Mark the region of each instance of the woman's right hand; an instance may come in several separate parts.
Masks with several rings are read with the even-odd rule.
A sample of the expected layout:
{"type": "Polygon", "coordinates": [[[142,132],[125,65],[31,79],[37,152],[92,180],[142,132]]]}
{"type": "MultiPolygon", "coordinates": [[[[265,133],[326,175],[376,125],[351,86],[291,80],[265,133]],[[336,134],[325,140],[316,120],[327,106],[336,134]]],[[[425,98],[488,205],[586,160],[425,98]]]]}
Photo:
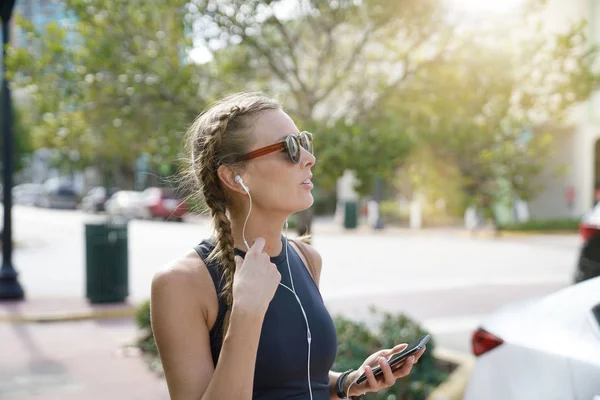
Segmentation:
{"type": "Polygon", "coordinates": [[[246,254],[245,258],[235,255],[236,267],[236,271],[234,275],[233,288],[233,302],[234,308],[243,310],[247,312],[261,314],[265,313],[276,291],[281,279],[281,275],[277,269],[276,265],[271,262],[268,254],[263,251],[265,244],[265,238],[258,237],[246,254]]]}

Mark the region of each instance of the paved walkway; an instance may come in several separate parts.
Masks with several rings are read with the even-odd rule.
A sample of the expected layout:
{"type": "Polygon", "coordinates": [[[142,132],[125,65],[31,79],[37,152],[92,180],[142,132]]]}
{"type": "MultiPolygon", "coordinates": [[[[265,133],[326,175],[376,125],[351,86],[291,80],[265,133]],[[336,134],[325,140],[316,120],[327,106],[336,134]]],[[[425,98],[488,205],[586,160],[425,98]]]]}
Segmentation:
{"type": "Polygon", "coordinates": [[[129,347],[136,337],[137,331],[133,318],[118,316],[130,314],[134,308],[130,305],[90,306],[85,301],[76,299],[29,299],[19,303],[0,302],[0,345],[2,350],[0,360],[0,398],[4,400],[107,400],[168,400],[169,396],[164,380],[153,373],[136,349],[129,347]],[[38,320],[46,322],[17,322],[17,316],[26,321],[38,320]],[[57,318],[68,319],[72,319],[58,323],[57,318]]]}
{"type": "Polygon", "coordinates": [[[40,322],[69,321],[91,319],[101,319],[129,317],[135,315],[135,304],[128,302],[121,303],[91,304],[85,299],[81,298],[63,297],[27,297],[24,301],[8,301],[0,302],[0,322],[40,322]]]}

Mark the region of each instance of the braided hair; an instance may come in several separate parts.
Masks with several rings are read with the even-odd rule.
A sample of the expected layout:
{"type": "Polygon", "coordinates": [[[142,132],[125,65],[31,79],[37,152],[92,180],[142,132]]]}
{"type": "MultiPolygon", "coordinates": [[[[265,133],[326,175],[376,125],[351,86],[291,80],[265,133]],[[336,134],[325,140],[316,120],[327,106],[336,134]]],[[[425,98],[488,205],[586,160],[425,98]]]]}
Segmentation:
{"type": "Polygon", "coordinates": [[[251,145],[252,137],[250,133],[252,119],[265,110],[276,110],[282,108],[278,102],[259,93],[239,93],[225,98],[215,104],[196,118],[187,133],[186,145],[190,163],[188,174],[195,193],[203,197],[212,218],[216,237],[216,246],[209,256],[209,260],[216,260],[221,270],[224,283],[220,296],[224,297],[227,309],[223,330],[225,336],[229,322],[229,317],[233,299],[232,287],[236,265],[235,261],[234,244],[230,221],[227,214],[227,197],[217,174],[220,165],[243,167],[237,159],[247,152],[251,145]]]}

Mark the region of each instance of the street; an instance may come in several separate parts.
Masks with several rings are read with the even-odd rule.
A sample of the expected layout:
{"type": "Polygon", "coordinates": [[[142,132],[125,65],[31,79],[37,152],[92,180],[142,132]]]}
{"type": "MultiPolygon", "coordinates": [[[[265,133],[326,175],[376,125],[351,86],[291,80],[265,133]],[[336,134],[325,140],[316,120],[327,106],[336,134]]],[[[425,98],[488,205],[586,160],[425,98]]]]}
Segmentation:
{"type": "MultiPolygon", "coordinates": [[[[459,230],[391,234],[387,232],[347,233],[326,228],[330,220],[316,220],[313,244],[323,257],[321,292],[332,314],[342,313],[352,318],[366,320],[370,318],[368,310],[371,304],[384,311],[405,312],[421,321],[434,335],[439,345],[452,350],[469,353],[470,334],[482,317],[504,304],[526,297],[550,292],[570,284],[580,240],[575,235],[555,236],[527,236],[503,238],[471,238],[459,230]]],[[[13,262],[28,297],[85,297],[85,249],[84,222],[104,218],[76,211],[48,210],[16,205],[13,210],[15,250],[13,262]]],[[[210,227],[207,220],[197,219],[192,222],[132,221],[129,225],[129,277],[130,299],[136,301],[148,298],[152,276],[170,261],[186,253],[197,243],[209,235],[210,227]]]]}

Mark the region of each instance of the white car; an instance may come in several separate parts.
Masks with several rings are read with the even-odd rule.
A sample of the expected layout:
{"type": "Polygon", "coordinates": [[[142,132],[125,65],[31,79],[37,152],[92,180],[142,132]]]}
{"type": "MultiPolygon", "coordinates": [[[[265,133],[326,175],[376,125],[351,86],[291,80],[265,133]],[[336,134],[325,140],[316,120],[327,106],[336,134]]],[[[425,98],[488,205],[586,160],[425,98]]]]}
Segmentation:
{"type": "Polygon", "coordinates": [[[105,206],[106,211],[109,216],[118,217],[124,217],[128,219],[139,218],[148,218],[148,213],[143,196],[142,192],[124,190],[120,190],[115,193],[106,201],[105,206]]]}
{"type": "Polygon", "coordinates": [[[33,183],[27,183],[15,186],[14,186],[12,190],[13,200],[14,204],[30,205],[34,205],[38,204],[42,194],[43,190],[42,185],[33,183]]]}
{"type": "Polygon", "coordinates": [[[485,320],[473,336],[473,353],[478,357],[463,400],[600,400],[600,276],[539,298],[513,304],[501,309],[485,320]]]}

